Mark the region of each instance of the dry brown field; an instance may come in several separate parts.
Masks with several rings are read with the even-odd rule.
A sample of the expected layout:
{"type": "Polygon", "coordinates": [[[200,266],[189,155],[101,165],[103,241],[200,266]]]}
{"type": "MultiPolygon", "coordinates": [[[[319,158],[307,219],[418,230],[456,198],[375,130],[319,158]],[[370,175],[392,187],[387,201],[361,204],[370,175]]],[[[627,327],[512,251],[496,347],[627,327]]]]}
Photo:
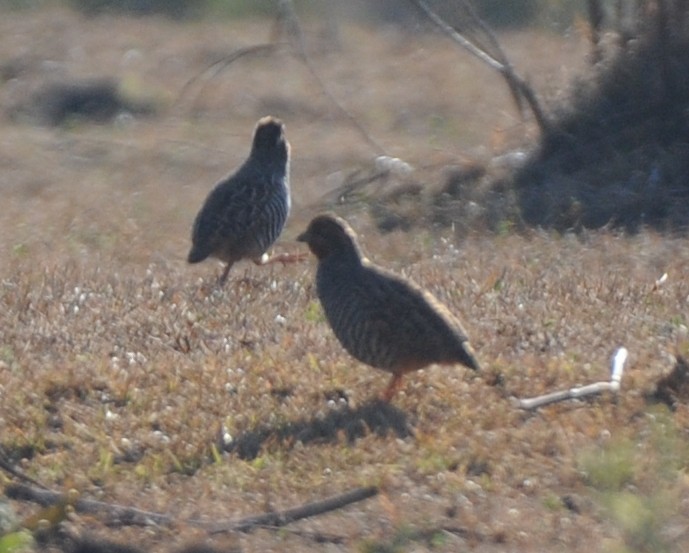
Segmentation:
{"type": "MultiPolygon", "coordinates": [[[[689,247],[685,240],[645,231],[632,237],[604,231],[565,236],[538,231],[490,233],[420,225],[411,232],[378,233],[363,206],[328,206],[349,219],[371,258],[425,286],[462,317],[485,371],[477,376],[461,368],[431,367],[409,376],[390,406],[375,402],[389,376],[357,363],[342,350],[325,322],[313,288],[315,262],[259,267],[244,262],[234,267],[224,290],[213,286],[221,265],[212,261],[190,267],[185,262],[192,219],[212,185],[246,157],[254,121],[269,113],[283,118],[292,147],[293,213],[276,251],[304,251],[294,239],[347,173],[369,170],[377,153],[333,106],[302,62],[286,51],[238,60],[217,75],[185,84],[217,59],[270,38],[270,21],[176,23],[161,19],[83,18],[62,9],[0,14],[0,62],[8,73],[0,89],[3,117],[0,121],[0,451],[24,473],[57,491],[77,490],[81,497],[172,515],[173,526],[121,526],[94,514],[71,513],[64,523],[72,531],[162,552],[205,540],[222,551],[499,552],[656,552],[689,550],[688,408],[681,381],[673,405],[652,401],[656,385],[688,353],[689,247]],[[55,129],[8,116],[45,81],[109,76],[119,78],[129,93],[159,102],[159,114],[100,124],[76,120],[55,129]],[[299,505],[364,486],[378,486],[378,496],[282,528],[212,535],[188,520],[225,521],[299,505]],[[511,400],[608,379],[611,355],[620,345],[630,351],[620,394],[555,404],[531,413],[516,409],[511,400]]],[[[445,166],[469,160],[483,161],[534,140],[536,131],[517,117],[501,79],[440,36],[376,27],[342,26],[338,48],[314,21],[306,26],[311,63],[332,92],[386,152],[415,166],[415,180],[435,187],[445,166]]],[[[575,31],[567,36],[534,30],[499,36],[518,70],[545,96],[555,98],[585,66],[585,42],[575,31]]],[[[30,527],[47,514],[31,502],[9,501],[20,524],[30,527]]],[[[28,550],[43,551],[50,546],[29,541],[28,550]]],[[[0,481],[7,487],[14,478],[3,472],[0,481]]]]}

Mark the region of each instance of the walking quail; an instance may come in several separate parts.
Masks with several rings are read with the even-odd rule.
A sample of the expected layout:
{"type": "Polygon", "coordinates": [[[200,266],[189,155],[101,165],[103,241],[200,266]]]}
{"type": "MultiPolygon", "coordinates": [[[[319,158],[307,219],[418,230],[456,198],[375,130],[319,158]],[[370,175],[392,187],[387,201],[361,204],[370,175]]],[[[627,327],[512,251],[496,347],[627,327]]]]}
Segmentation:
{"type": "Polygon", "coordinates": [[[294,261],[293,256],[286,254],[268,259],[265,253],[276,240],[284,227],[290,208],[289,172],[290,156],[290,147],[284,135],[284,126],[280,120],[269,116],[259,120],[255,129],[250,155],[234,173],[217,183],[206,199],[193,224],[192,237],[192,246],[187,258],[189,263],[198,263],[212,256],[227,263],[218,283],[224,284],[232,265],[239,260],[248,258],[259,264],[275,261],[294,261]]]}
{"type": "Polygon", "coordinates": [[[389,401],[400,386],[403,375],[431,364],[463,364],[472,369],[479,370],[479,365],[460,321],[436,298],[413,283],[374,264],[362,254],[354,231],[343,219],[327,214],[315,217],[297,240],[306,242],[318,261],[316,280],[317,293],[328,321],[339,341],[353,357],[371,366],[391,372],[393,376],[382,395],[383,400],[389,401]]]}

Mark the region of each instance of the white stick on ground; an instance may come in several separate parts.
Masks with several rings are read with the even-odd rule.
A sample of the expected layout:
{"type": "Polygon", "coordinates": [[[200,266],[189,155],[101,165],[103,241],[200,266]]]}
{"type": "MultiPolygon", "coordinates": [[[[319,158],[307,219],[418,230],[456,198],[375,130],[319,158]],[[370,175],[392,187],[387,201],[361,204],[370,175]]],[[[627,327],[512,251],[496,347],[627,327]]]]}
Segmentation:
{"type": "Polygon", "coordinates": [[[513,402],[516,407],[527,410],[535,409],[553,403],[570,399],[574,399],[599,394],[605,391],[610,391],[615,393],[619,392],[625,364],[628,356],[628,352],[626,348],[620,347],[616,351],[612,359],[611,368],[611,377],[610,381],[599,382],[583,386],[560,391],[553,392],[532,398],[522,399],[514,398],[513,402]]]}

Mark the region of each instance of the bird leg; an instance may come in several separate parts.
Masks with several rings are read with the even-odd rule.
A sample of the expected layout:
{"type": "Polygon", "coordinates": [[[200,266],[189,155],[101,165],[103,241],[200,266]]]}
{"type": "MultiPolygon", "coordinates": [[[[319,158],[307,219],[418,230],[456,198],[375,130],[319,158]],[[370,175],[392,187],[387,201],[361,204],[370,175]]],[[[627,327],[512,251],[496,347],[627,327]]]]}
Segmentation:
{"type": "Polygon", "coordinates": [[[398,373],[393,375],[387,387],[380,396],[381,399],[386,402],[389,402],[401,386],[403,375],[400,373],[398,373]]]}
{"type": "Polygon", "coordinates": [[[283,253],[270,256],[265,252],[261,257],[253,259],[253,262],[257,265],[262,266],[270,263],[279,262],[283,264],[305,261],[308,258],[309,254],[305,252],[301,253],[283,253]]]}
{"type": "Polygon", "coordinates": [[[218,286],[220,287],[224,286],[225,283],[227,279],[230,269],[233,264],[233,262],[227,262],[222,274],[221,275],[218,280],[218,286]]]}

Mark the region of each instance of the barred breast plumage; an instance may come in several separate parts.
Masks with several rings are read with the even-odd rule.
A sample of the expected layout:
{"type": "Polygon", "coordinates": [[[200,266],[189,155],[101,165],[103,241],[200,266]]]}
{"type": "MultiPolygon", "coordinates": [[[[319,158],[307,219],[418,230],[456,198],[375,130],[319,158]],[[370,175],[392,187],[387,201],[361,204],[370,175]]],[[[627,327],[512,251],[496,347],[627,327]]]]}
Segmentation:
{"type": "Polygon", "coordinates": [[[278,238],[285,224],[290,208],[289,172],[290,148],[284,133],[284,126],[280,120],[269,116],[259,120],[255,129],[250,155],[238,170],[219,182],[207,197],[193,224],[192,237],[192,246],[187,258],[189,263],[196,263],[213,256],[227,263],[219,283],[224,283],[232,265],[241,259],[249,259],[261,264],[263,255],[278,238]]]}
{"type": "Polygon", "coordinates": [[[393,377],[383,395],[386,400],[391,399],[399,385],[404,374],[432,364],[462,364],[479,371],[479,364],[460,321],[435,297],[412,282],[375,265],[362,255],[355,233],[345,221],[332,215],[320,215],[312,220],[307,229],[297,239],[307,243],[318,260],[316,283],[318,295],[329,323],[341,344],[355,358],[374,367],[391,372],[393,377]]]}

